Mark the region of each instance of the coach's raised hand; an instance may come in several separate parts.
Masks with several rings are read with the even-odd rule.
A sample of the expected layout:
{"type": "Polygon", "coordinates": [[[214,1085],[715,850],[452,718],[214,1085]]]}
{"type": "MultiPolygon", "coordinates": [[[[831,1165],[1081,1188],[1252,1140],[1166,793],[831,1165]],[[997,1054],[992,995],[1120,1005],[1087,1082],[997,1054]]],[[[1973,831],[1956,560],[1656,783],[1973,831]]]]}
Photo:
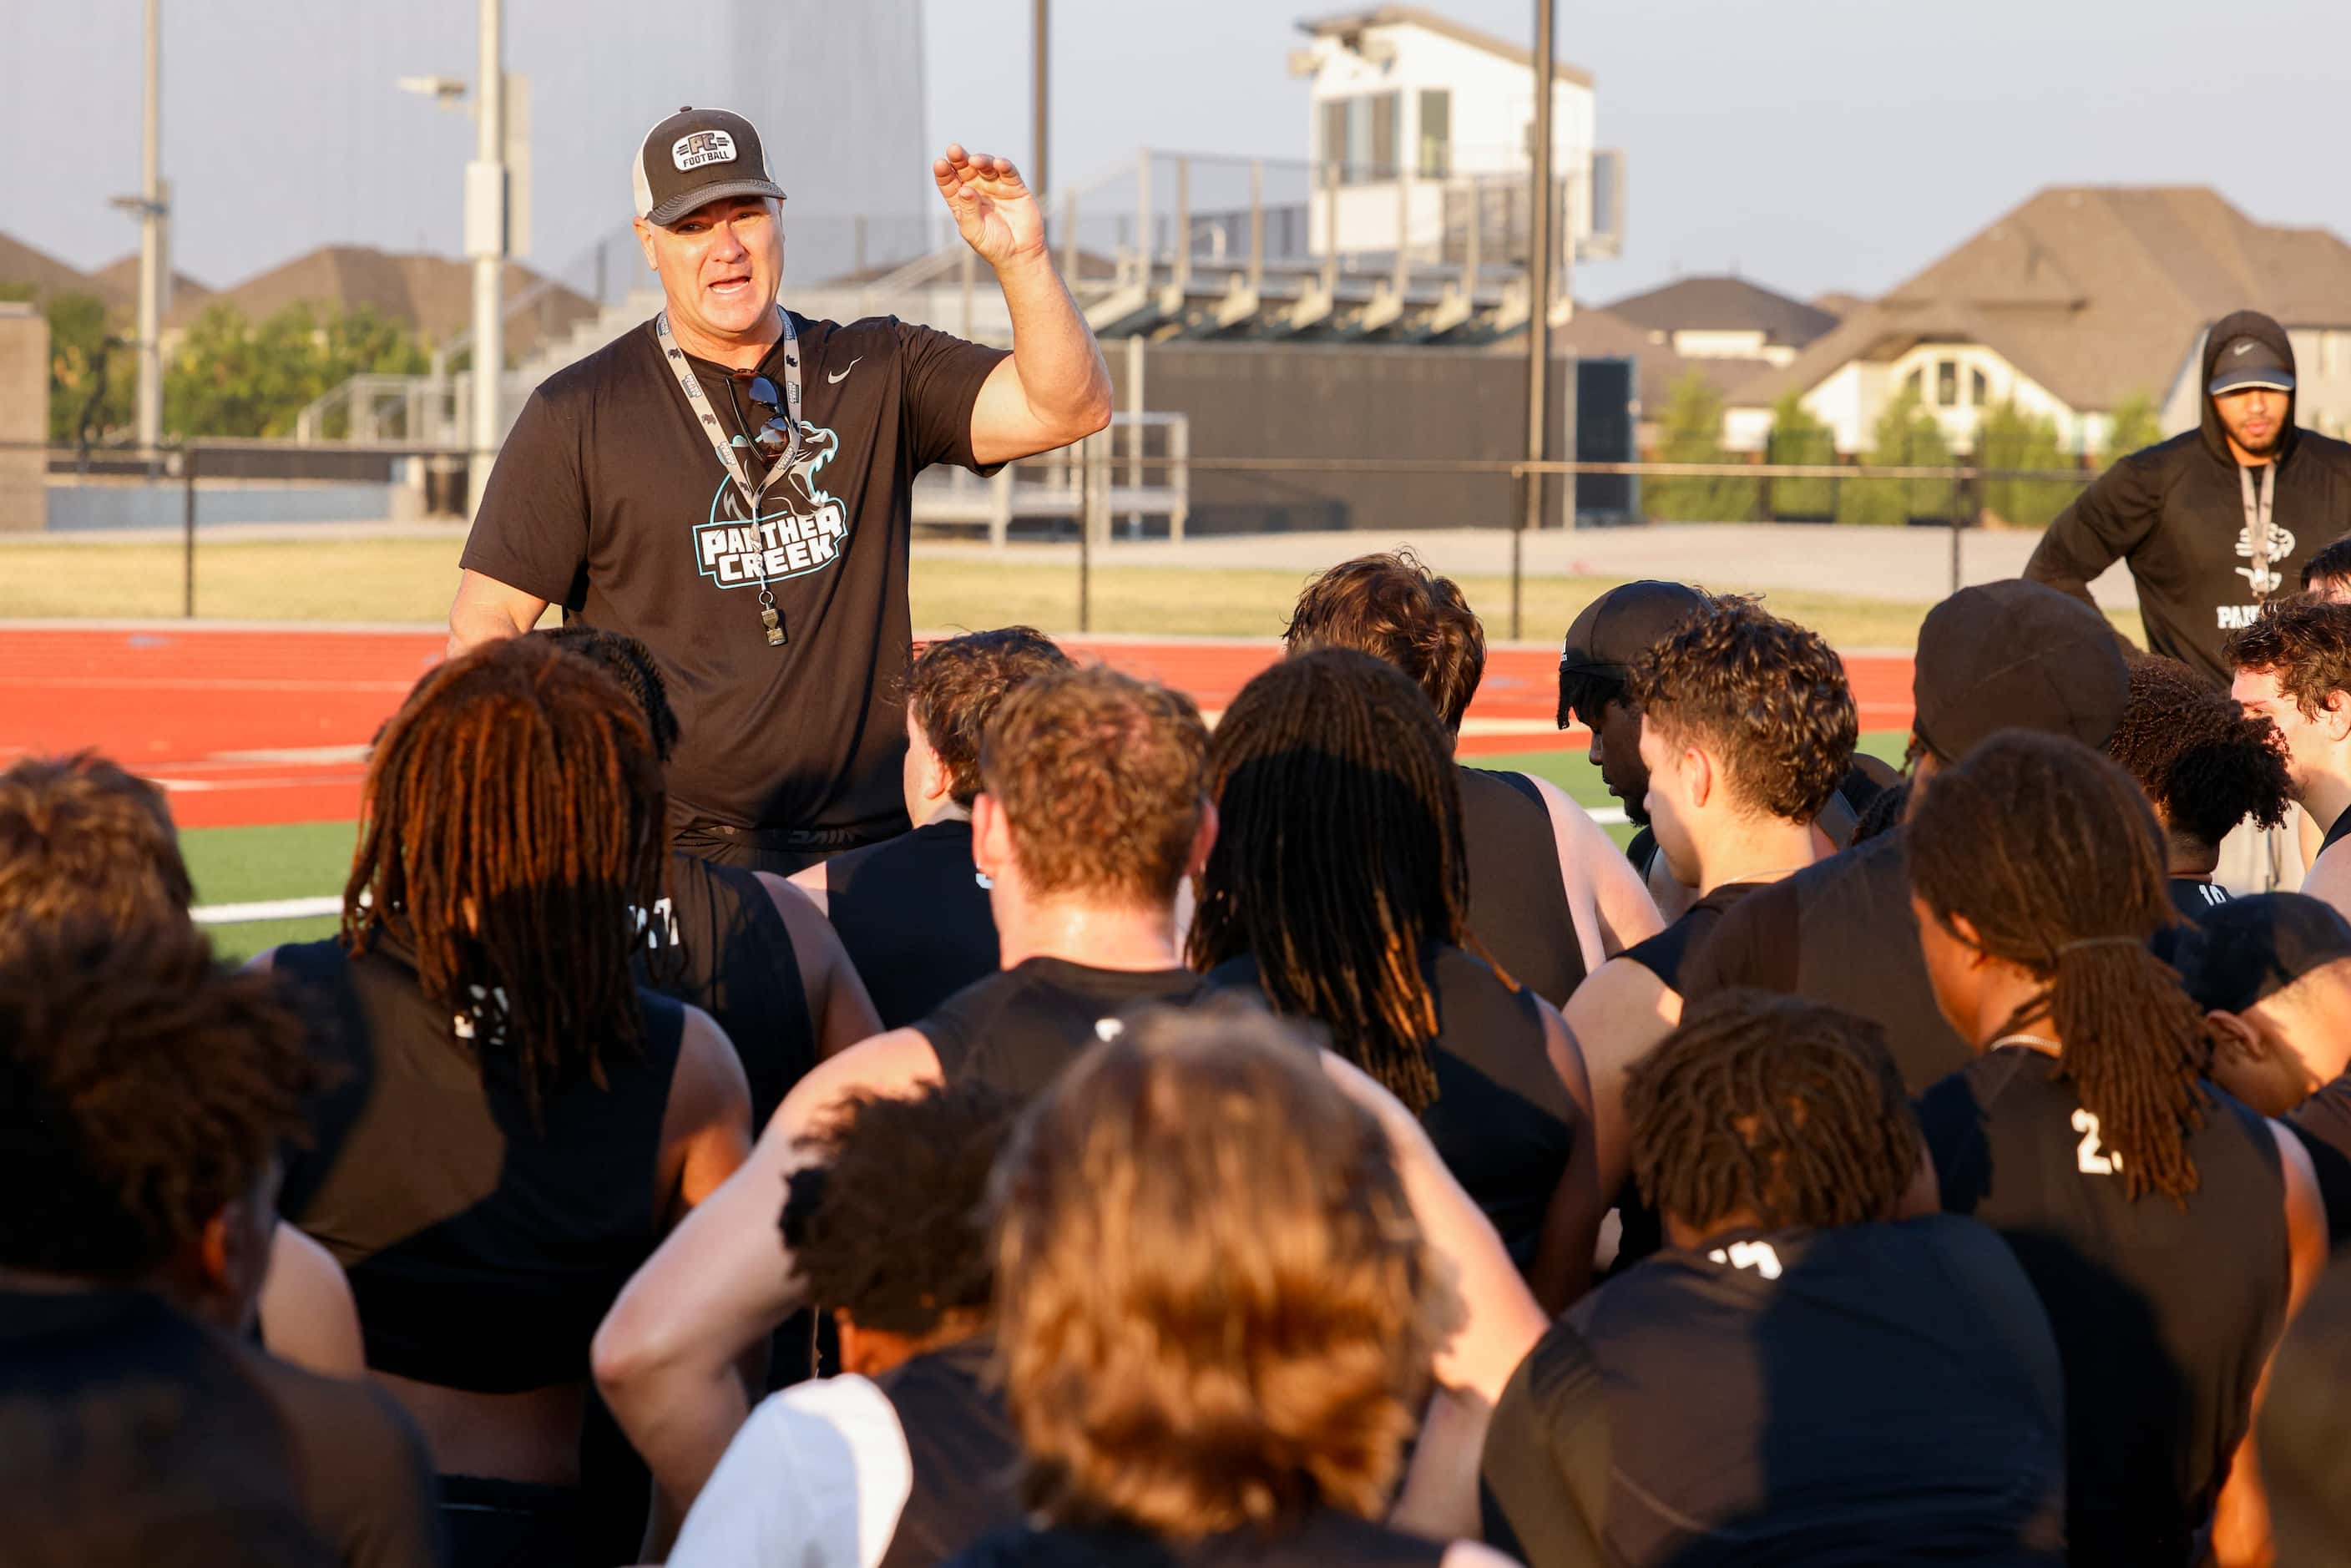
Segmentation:
{"type": "Polygon", "coordinates": [[[992,267],[1001,270],[1007,263],[1046,254],[1044,214],[1035,197],[1009,160],[984,153],[967,153],[960,143],[951,143],[934,163],[935,179],[964,239],[992,267]]]}

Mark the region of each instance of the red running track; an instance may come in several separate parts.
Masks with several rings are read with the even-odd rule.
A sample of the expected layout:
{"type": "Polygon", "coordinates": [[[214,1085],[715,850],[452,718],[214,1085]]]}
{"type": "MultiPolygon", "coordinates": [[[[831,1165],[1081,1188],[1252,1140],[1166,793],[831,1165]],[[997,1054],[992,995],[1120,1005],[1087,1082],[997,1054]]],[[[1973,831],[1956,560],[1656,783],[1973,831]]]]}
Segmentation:
{"type": "MultiPolygon", "coordinates": [[[[0,627],[0,764],[16,755],[96,748],[165,785],[181,825],[197,827],[345,821],[356,818],[365,746],[420,675],[441,657],[442,632],[230,627],[162,623],[0,627]]],[[[1556,655],[1539,650],[1499,649],[1490,653],[1484,679],[1464,727],[1463,753],[1487,755],[1586,746],[1586,733],[1553,729],[1556,655]]],[[[1218,711],[1279,651],[1272,643],[1065,639],[1065,644],[1190,693],[1205,710],[1218,711]]],[[[1848,658],[1865,731],[1907,727],[1910,718],[1910,665],[1907,657],[1848,658]]]]}

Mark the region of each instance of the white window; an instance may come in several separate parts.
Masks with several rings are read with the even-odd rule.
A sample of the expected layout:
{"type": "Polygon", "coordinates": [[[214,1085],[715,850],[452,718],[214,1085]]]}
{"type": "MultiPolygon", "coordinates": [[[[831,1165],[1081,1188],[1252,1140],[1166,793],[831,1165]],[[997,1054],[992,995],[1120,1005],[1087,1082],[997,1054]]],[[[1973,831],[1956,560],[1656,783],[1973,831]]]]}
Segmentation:
{"type": "Polygon", "coordinates": [[[1343,184],[1358,184],[1395,180],[1398,171],[1400,93],[1393,91],[1324,100],[1322,114],[1322,155],[1325,169],[1324,179],[1343,184]]]}
{"type": "Polygon", "coordinates": [[[1450,174],[1450,89],[1423,89],[1418,95],[1417,172],[1421,178],[1442,179],[1450,174]]]}

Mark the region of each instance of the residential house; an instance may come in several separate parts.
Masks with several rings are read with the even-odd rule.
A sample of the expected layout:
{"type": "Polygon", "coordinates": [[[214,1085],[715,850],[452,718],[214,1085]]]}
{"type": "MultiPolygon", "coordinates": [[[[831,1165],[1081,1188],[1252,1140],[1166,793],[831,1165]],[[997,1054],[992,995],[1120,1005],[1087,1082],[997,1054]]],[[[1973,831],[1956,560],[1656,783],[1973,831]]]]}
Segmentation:
{"type": "MultiPolygon", "coordinates": [[[[1534,104],[1534,67],[1530,50],[1416,5],[1384,5],[1299,24],[1311,42],[1290,57],[1291,74],[1309,77],[1312,178],[1309,243],[1314,255],[1395,254],[1401,229],[1408,253],[1458,260],[1472,224],[1478,225],[1485,260],[1505,262],[1512,235],[1523,254],[1534,104]]],[[[1588,71],[1562,61],[1555,68],[1552,152],[1563,234],[1586,256],[1611,255],[1621,228],[1624,165],[1621,153],[1594,150],[1594,81],[1588,71]]]]}
{"type": "Polygon", "coordinates": [[[1650,342],[1670,347],[1675,354],[1689,359],[1727,360],[1778,367],[1791,363],[1800,350],[1837,326],[1838,316],[1736,276],[1695,276],[1609,303],[1604,308],[1648,333],[1650,342]]]}
{"type": "Polygon", "coordinates": [[[68,263],[4,233],[0,233],[0,287],[29,293],[37,301],[57,294],[78,292],[107,298],[107,291],[96,279],[68,263]]]}
{"type": "MultiPolygon", "coordinates": [[[[97,292],[122,308],[135,314],[140,281],[140,256],[135,251],[88,275],[97,292]]],[[[208,287],[184,274],[173,270],[165,293],[166,307],[206,299],[214,293],[208,287]]]]}
{"type": "Polygon", "coordinates": [[[2137,394],[2157,401],[2166,430],[2186,429],[2197,421],[2201,347],[2209,325],[2237,308],[2263,309],[2289,329],[2300,367],[2299,418],[2306,426],[2338,433],[2351,423],[2351,247],[2328,231],[2260,225],[2208,187],[2074,187],[2045,189],[1801,350],[1791,362],[1740,385],[1725,419],[1725,444],[1746,451],[1762,447],[1775,399],[1792,391],[1832,429],[1841,452],[1867,450],[1882,409],[1907,387],[1939,421],[1955,451],[1970,452],[1983,411],[2007,401],[2053,422],[2067,450],[2101,451],[2114,409],[2137,394]]]}
{"type": "MultiPolygon", "coordinates": [[[[465,260],[422,254],[392,254],[364,246],[324,246],[213,295],[175,300],[164,321],[164,340],[168,352],[193,322],[213,305],[229,305],[250,321],[260,321],[296,303],[349,311],[363,308],[415,329],[428,343],[445,344],[471,327],[473,264],[465,260]]],[[[511,261],[505,268],[506,347],[509,357],[523,358],[543,342],[568,334],[574,323],[597,314],[592,300],[511,261]]]]}
{"type": "MultiPolygon", "coordinates": [[[[37,300],[58,294],[79,293],[95,297],[105,304],[110,314],[127,320],[135,315],[139,277],[139,257],[135,252],[95,271],[87,272],[5,234],[0,234],[0,287],[27,290],[37,300]]],[[[210,292],[204,285],[183,274],[172,274],[172,299],[201,298],[210,292]]]]}

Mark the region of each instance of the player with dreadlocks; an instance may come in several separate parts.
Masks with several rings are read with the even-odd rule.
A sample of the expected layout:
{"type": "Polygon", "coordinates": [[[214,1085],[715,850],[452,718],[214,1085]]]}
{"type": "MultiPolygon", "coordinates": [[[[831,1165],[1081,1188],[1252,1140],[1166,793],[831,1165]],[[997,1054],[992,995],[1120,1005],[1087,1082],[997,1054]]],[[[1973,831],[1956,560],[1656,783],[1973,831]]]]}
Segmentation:
{"type": "Polygon", "coordinates": [[[2297,1141],[2206,1082],[2212,1044],[2204,1016],[2147,944],[2174,922],[2158,831],[2143,792],[2121,768],[2074,741],[2009,731],[1977,747],[1919,797],[1907,827],[1908,867],[1926,967],[1945,1018],[1981,1054],[1922,1098],[1921,1110],[1946,1210],[1973,1216],[2008,1237],[2050,1312],[2065,1367],[2070,1535],[2076,1564],[2183,1565],[2195,1560],[2247,1428],[2257,1384],[2290,1303],[2325,1259],[2325,1219],[2310,1163],[2297,1141]]]}
{"type": "Polygon", "coordinates": [[[429,673],[383,731],[370,765],[340,939],[277,948],[267,962],[303,983],[335,1026],[319,1043],[338,1076],[311,1118],[314,1145],[288,1166],[285,1211],[343,1260],[359,1302],[370,1365],[424,1427],[443,1484],[456,1561],[570,1561],[583,1543],[580,1440],[590,1336],[614,1295],[666,1230],[747,1157],[749,1097],[731,1045],[705,1013],[635,987],[636,912],[654,903],[666,854],[661,766],[645,722],[622,689],[588,662],[538,638],[490,644],[429,673]]]}
{"type": "Polygon", "coordinates": [[[1736,988],[1704,999],[1630,1074],[1627,1091],[1641,1189],[1663,1214],[1670,1247],[1605,1283],[1551,1328],[1499,1400],[1485,1449],[1484,1477],[1516,1546],[1536,1568],[1731,1562],[2064,1562],[2064,1412],[2058,1350],[2031,1283],[2006,1245],[1978,1225],[1934,1213],[1917,1123],[1876,1025],[1820,1004],[1736,988]]]}
{"type": "MultiPolygon", "coordinates": [[[[1469,888],[1468,922],[1498,965],[1555,1006],[1563,1006],[1578,984],[1609,956],[1661,929],[1664,924],[1635,871],[1585,811],[1552,784],[1530,774],[1458,766],[1469,888]]],[[[1458,582],[1429,570],[1409,549],[1361,556],[1329,569],[1303,589],[1282,634],[1290,653],[1317,646],[1348,647],[1382,658],[1416,681],[1456,742],[1487,664],[1485,631],[1458,582]]]]}
{"type": "Polygon", "coordinates": [[[1601,1215],[1585,1075],[1576,1044],[1555,1009],[1487,964],[1464,927],[1468,895],[1459,789],[1448,735],[1420,687],[1391,664],[1350,650],[1326,649],[1294,655],[1257,676],[1232,701],[1212,738],[1208,771],[1223,828],[1201,879],[1188,955],[1216,986],[1259,989],[1279,1013],[1309,1019],[1329,1030],[1332,1047],[1416,1111],[1450,1168],[1487,1213],[1551,1311],[1582,1291],[1601,1215]]]}
{"type": "Polygon", "coordinates": [[[2140,784],[2165,833],[2171,902],[2180,914],[2193,920],[2229,898],[2213,878],[2220,862],[2221,841],[2249,818],[2262,830],[2281,827],[2292,804],[2292,783],[2283,743],[2269,719],[2253,716],[2177,661],[2150,657],[2132,661],[2128,701],[2120,725],[2105,752],[2140,784]]]}

